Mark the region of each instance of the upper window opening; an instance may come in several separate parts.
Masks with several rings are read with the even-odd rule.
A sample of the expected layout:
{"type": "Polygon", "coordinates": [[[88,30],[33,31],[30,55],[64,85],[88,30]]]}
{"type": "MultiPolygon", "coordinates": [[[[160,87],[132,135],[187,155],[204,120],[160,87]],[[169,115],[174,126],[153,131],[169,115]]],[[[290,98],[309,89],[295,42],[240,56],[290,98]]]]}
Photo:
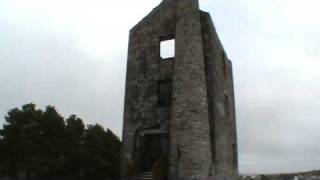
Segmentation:
{"type": "Polygon", "coordinates": [[[175,56],[175,41],[176,40],[173,39],[169,40],[161,41],[160,48],[161,48],[160,51],[160,55],[162,59],[167,59],[174,58],[175,56]]]}

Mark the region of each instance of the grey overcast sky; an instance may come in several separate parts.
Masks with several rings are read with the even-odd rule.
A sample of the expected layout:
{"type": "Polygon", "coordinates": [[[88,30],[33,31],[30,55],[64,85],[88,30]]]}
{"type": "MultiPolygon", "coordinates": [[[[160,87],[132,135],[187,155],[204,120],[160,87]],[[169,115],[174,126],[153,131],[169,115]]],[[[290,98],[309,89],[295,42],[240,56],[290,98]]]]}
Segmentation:
{"type": "MultiPolygon", "coordinates": [[[[234,66],[239,150],[240,173],[276,173],[320,169],[320,69],[320,19],[320,0],[200,0],[201,9],[210,12],[222,42],[234,66]]],[[[4,122],[4,116],[9,109],[33,102],[43,109],[47,104],[55,106],[64,117],[75,114],[84,119],[86,123],[99,123],[121,135],[128,34],[129,29],[151,11],[161,0],[28,0],[0,0],[0,124],[4,122]]]]}

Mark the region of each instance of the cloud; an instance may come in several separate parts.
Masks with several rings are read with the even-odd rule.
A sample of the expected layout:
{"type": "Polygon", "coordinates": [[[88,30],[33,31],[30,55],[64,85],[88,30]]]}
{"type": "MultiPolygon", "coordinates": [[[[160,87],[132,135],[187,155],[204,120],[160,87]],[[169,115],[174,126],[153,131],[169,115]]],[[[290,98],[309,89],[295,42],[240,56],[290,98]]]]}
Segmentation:
{"type": "MultiPolygon", "coordinates": [[[[320,148],[320,144],[315,142],[320,139],[318,133],[320,126],[318,119],[320,114],[317,110],[320,105],[316,100],[320,95],[320,85],[317,81],[320,77],[318,69],[319,65],[320,50],[314,42],[320,40],[319,36],[314,32],[319,30],[320,24],[314,17],[310,18],[308,14],[315,14],[314,8],[307,8],[312,5],[316,6],[316,1],[300,2],[294,0],[293,7],[284,1],[241,1],[238,11],[232,11],[232,14],[237,21],[236,36],[231,36],[230,29],[225,31],[225,27],[217,26],[224,41],[225,46],[229,55],[233,61],[236,90],[240,166],[240,171],[252,173],[288,172],[318,169],[320,160],[317,155],[320,148]],[[300,7],[300,11],[295,11],[296,7],[300,7]],[[297,18],[301,13],[305,17],[297,18]]],[[[224,21],[232,22],[231,18],[224,21]]],[[[225,17],[231,17],[228,13],[225,17]]],[[[223,16],[222,13],[216,16],[223,16]]]]}
{"type": "Polygon", "coordinates": [[[14,29],[17,27],[5,23],[1,23],[2,31],[0,36],[2,40],[1,46],[0,79],[2,86],[0,93],[1,99],[0,106],[2,118],[6,111],[14,107],[18,107],[25,103],[33,102],[41,106],[50,105],[57,106],[58,110],[67,116],[73,113],[77,114],[89,123],[100,123],[107,127],[112,129],[118,134],[120,134],[121,125],[120,121],[122,116],[125,70],[125,55],[112,57],[110,61],[85,54],[78,46],[73,39],[65,36],[43,32],[36,32],[31,29],[24,29],[23,32],[14,29]],[[9,33],[4,33],[5,29],[10,30],[9,33]]]}
{"type": "Polygon", "coordinates": [[[116,1],[112,3],[100,0],[92,1],[79,1],[75,0],[65,1],[60,0],[54,1],[45,1],[35,0],[25,1],[5,0],[0,2],[0,48],[0,79],[2,83],[0,109],[0,116],[4,116],[7,110],[29,102],[33,102],[43,107],[48,104],[56,106],[66,117],[72,113],[80,116],[88,123],[100,123],[121,135],[126,62],[127,47],[129,30],[132,26],[145,16],[148,11],[157,5],[160,1],[150,1],[140,4],[129,1],[116,1]],[[134,15],[127,16],[126,11],[134,15]]]}

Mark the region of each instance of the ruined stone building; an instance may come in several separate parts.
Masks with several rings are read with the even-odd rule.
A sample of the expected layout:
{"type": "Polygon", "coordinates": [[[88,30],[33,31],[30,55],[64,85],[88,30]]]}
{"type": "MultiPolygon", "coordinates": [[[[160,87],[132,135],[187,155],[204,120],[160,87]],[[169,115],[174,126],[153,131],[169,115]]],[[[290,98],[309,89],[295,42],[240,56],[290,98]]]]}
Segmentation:
{"type": "Polygon", "coordinates": [[[232,65],[221,44],[209,14],[200,10],[198,0],[165,0],[139,23],[131,29],[130,34],[127,69],[123,131],[122,170],[123,180],[139,179],[200,180],[235,180],[238,174],[237,151],[235,112],[232,70],[232,65]],[[167,58],[161,57],[160,51],[162,43],[168,40],[175,40],[174,56],[167,58]]]}

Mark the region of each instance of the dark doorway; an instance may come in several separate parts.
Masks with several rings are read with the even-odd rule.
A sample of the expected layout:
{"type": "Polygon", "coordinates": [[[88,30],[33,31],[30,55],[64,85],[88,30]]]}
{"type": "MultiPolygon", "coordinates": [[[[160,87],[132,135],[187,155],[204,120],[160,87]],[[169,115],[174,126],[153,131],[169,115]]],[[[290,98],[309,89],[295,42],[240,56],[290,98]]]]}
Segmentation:
{"type": "Polygon", "coordinates": [[[144,144],[144,152],[142,156],[142,169],[146,171],[151,170],[153,166],[160,158],[163,155],[167,152],[167,142],[168,144],[167,138],[167,134],[147,134],[145,135],[144,144]]]}

